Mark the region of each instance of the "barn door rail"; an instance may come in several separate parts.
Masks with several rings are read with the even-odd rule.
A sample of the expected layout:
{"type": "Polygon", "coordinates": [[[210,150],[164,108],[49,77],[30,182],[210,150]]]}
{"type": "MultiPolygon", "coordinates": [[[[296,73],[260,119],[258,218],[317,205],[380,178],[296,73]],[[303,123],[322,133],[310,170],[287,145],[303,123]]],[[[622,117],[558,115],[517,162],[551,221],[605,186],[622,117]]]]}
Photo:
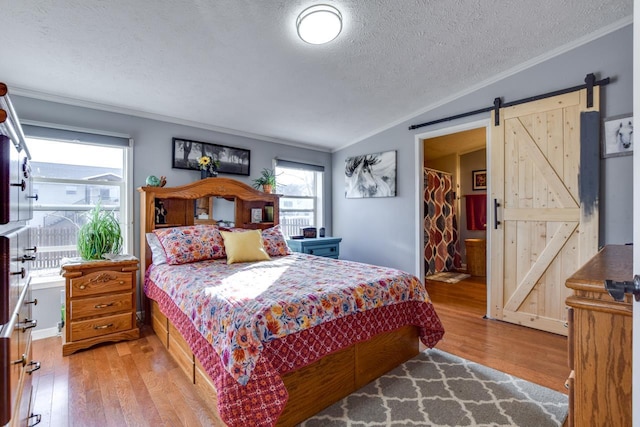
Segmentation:
{"type": "Polygon", "coordinates": [[[435,120],[419,124],[409,126],[408,130],[412,130],[441,123],[467,117],[492,111],[495,111],[495,126],[500,125],[500,119],[499,112],[500,108],[504,108],[535,101],[576,91],[578,90],[587,89],[587,108],[593,107],[593,88],[596,86],[606,86],[611,82],[609,77],[600,80],[596,80],[595,74],[591,73],[586,75],[584,84],[554,91],[506,103],[502,103],[502,99],[499,97],[495,98],[492,106],[479,109],[435,120]]]}

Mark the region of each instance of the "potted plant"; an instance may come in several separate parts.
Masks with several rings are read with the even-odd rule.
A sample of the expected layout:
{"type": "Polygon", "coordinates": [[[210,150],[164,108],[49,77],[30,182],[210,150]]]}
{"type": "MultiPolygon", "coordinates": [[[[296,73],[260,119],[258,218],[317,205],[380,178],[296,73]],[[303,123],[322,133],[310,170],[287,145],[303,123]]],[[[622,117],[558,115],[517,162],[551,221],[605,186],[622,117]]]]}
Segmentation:
{"type": "Polygon", "coordinates": [[[104,254],[117,254],[121,251],[123,240],[120,225],[113,212],[102,210],[99,201],[94,208],[88,212],[88,222],[81,227],[78,232],[77,243],[78,252],[83,259],[88,260],[102,259],[104,254]]]}
{"type": "Polygon", "coordinates": [[[262,191],[266,193],[272,193],[276,186],[276,175],[272,169],[264,168],[261,173],[260,177],[253,180],[254,188],[259,189],[262,187],[262,191]]]}

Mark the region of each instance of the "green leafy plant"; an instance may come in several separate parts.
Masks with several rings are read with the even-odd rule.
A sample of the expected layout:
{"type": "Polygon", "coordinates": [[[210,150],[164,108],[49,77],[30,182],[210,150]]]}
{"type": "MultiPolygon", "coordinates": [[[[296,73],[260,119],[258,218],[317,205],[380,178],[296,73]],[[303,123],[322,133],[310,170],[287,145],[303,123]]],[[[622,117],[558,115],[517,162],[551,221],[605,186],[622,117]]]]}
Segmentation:
{"type": "Polygon", "coordinates": [[[254,188],[259,189],[262,187],[263,191],[269,193],[275,188],[276,184],[276,177],[275,173],[272,169],[264,168],[261,173],[260,177],[253,180],[253,184],[254,188]]]}
{"type": "Polygon", "coordinates": [[[78,232],[77,245],[78,251],[81,257],[86,260],[91,260],[102,259],[104,254],[116,254],[121,251],[123,240],[119,223],[113,212],[102,210],[99,201],[94,208],[88,212],[88,222],[81,227],[78,232]]]}

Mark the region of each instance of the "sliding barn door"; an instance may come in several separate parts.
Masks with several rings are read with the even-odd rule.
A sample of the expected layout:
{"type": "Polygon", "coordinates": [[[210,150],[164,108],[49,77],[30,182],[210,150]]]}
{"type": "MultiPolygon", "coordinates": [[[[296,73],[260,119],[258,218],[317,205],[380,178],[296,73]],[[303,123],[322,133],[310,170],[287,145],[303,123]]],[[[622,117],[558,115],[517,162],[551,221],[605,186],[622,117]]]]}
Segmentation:
{"type": "MultiPolygon", "coordinates": [[[[586,207],[579,188],[580,174],[588,174],[598,167],[598,159],[591,158],[581,166],[581,113],[591,111],[589,118],[598,117],[599,92],[597,86],[594,90],[593,108],[587,108],[586,89],[500,110],[500,125],[492,128],[491,155],[491,194],[495,217],[491,229],[491,317],[501,320],[555,333],[566,335],[566,316],[565,299],[569,294],[564,281],[597,252],[598,238],[598,220],[597,189],[582,189],[596,195],[588,198],[586,207]]],[[[591,144],[598,144],[598,135],[591,135],[591,144]]]]}

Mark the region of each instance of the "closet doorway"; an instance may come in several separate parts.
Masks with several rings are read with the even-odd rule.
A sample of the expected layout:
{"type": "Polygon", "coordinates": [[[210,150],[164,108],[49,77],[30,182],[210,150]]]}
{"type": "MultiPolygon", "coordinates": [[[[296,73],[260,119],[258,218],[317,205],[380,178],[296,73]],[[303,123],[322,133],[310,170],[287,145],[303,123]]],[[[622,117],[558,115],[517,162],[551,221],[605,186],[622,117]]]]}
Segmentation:
{"type": "Polygon", "coordinates": [[[487,148],[489,120],[485,120],[422,134],[416,136],[417,172],[419,219],[417,227],[419,245],[417,266],[422,278],[443,272],[472,274],[474,281],[485,281],[488,273],[487,264],[486,205],[486,195],[488,191],[488,161],[487,148]]]}

